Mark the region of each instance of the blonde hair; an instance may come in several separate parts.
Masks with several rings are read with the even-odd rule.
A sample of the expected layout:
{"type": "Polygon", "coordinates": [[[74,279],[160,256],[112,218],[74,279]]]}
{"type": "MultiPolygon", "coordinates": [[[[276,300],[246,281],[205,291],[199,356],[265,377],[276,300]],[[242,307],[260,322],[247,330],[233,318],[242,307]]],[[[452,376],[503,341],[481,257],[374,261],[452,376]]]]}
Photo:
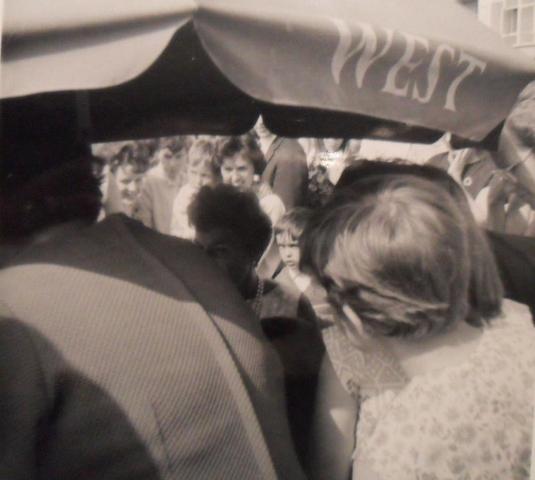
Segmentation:
{"type": "Polygon", "coordinates": [[[410,175],[372,177],[357,183],[342,203],[332,209],[329,216],[336,235],[330,247],[325,272],[332,283],[329,290],[336,304],[348,303],[359,315],[368,331],[381,335],[421,337],[442,331],[458,319],[466,319],[470,313],[469,284],[471,271],[468,234],[463,215],[449,194],[428,181],[410,175]]]}
{"type": "Polygon", "coordinates": [[[219,175],[219,170],[216,163],[217,149],[217,145],[215,141],[204,138],[199,138],[194,141],[188,152],[188,160],[187,165],[195,167],[199,166],[203,168],[209,168],[214,175],[219,175]]]}
{"type": "MultiPolygon", "coordinates": [[[[385,175],[412,175],[432,182],[449,193],[463,215],[465,222],[465,227],[468,232],[471,267],[470,298],[471,310],[467,322],[475,326],[481,325],[484,319],[491,319],[500,314],[503,294],[503,287],[495,259],[484,231],[478,226],[472,212],[465,193],[453,178],[446,171],[432,166],[411,164],[401,164],[377,161],[366,161],[353,165],[345,170],[335,189],[331,203],[338,203],[337,197],[344,194],[358,180],[369,177],[385,175]]],[[[305,242],[305,259],[318,248],[309,240],[305,242]]],[[[324,263],[313,268],[324,269],[326,262],[326,256],[317,259],[324,263]]]]}
{"type": "Polygon", "coordinates": [[[312,212],[310,209],[303,207],[295,207],[284,214],[274,227],[274,236],[283,236],[284,238],[288,238],[295,241],[299,240],[305,228],[307,221],[311,218],[312,212]]]}

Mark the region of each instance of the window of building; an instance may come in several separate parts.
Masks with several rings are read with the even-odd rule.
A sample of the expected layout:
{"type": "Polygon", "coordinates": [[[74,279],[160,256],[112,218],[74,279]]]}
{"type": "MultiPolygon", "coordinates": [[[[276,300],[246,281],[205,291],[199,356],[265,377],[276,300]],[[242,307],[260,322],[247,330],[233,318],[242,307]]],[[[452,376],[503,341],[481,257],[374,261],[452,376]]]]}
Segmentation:
{"type": "Polygon", "coordinates": [[[491,26],[499,32],[507,43],[513,46],[522,46],[535,44],[535,0],[500,0],[492,3],[490,12],[491,22],[491,26]]]}
{"type": "Polygon", "coordinates": [[[518,18],[518,8],[506,8],[502,11],[502,22],[501,29],[502,35],[506,42],[514,46],[517,42],[518,18]]]}
{"type": "Polygon", "coordinates": [[[528,2],[524,0],[525,5],[520,7],[519,27],[518,32],[518,44],[531,44],[535,43],[535,31],[534,27],[535,23],[535,1],[528,2]]]}

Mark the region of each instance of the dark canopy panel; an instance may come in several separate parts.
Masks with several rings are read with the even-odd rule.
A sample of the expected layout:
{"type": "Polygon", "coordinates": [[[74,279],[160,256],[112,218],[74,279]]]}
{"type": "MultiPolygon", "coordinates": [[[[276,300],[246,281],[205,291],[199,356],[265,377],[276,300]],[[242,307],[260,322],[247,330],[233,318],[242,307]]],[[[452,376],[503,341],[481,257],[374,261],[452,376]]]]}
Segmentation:
{"type": "Polygon", "coordinates": [[[307,108],[278,106],[258,101],[242,92],[229,81],[212,62],[200,43],[191,23],[176,32],[169,45],[151,67],[135,79],[115,87],[88,91],[56,92],[3,100],[4,134],[45,137],[76,135],[84,136],[93,142],[197,133],[220,135],[241,134],[252,128],[259,114],[263,114],[267,126],[279,135],[295,137],[347,137],[356,138],[369,137],[421,142],[433,142],[440,136],[441,132],[360,115],[307,108]]]}
{"type": "Polygon", "coordinates": [[[79,5],[63,0],[53,0],[37,9],[31,0],[19,0],[6,5],[2,57],[2,143],[65,140],[72,143],[77,140],[96,142],[194,133],[239,134],[251,128],[261,113],[268,128],[283,136],[369,138],[432,143],[444,130],[492,146],[500,126],[523,86],[535,76],[535,65],[510,48],[460,6],[448,2],[435,7],[426,0],[406,0],[419,15],[404,15],[409,8],[392,2],[363,0],[277,1],[259,4],[243,0],[156,0],[131,3],[114,0],[79,5]],[[440,21],[445,14],[452,20],[451,25],[440,21]]]}

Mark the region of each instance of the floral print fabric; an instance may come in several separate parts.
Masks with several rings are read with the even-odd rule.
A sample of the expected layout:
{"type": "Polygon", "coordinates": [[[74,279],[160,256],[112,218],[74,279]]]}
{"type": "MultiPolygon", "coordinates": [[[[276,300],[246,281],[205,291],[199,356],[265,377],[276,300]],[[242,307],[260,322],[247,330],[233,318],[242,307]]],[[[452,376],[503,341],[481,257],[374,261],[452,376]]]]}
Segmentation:
{"type": "Polygon", "coordinates": [[[535,333],[529,312],[525,306],[506,301],[504,305],[504,315],[486,328],[476,348],[466,362],[428,374],[415,376],[400,389],[390,388],[367,398],[361,398],[360,414],[357,428],[357,447],[354,457],[355,478],[358,478],[359,465],[364,464],[382,479],[456,480],[529,479],[535,376],[535,333]]]}
{"type": "Polygon", "coordinates": [[[332,365],[340,382],[347,392],[358,401],[365,399],[389,389],[398,390],[407,383],[408,379],[395,356],[390,353],[378,342],[373,351],[363,352],[356,348],[342,332],[337,323],[331,320],[330,324],[322,329],[322,337],[332,365]]]}

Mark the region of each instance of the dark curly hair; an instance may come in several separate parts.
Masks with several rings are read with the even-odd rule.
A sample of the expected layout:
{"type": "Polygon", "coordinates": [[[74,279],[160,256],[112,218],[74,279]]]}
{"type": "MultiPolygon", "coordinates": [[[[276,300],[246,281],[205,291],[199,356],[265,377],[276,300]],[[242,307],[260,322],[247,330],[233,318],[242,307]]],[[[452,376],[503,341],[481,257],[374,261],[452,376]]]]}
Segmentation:
{"type": "Polygon", "coordinates": [[[216,161],[218,168],[222,168],[221,167],[225,158],[233,157],[238,154],[240,154],[252,164],[255,174],[260,175],[264,170],[266,163],[264,156],[255,139],[252,135],[243,135],[226,138],[220,141],[216,161]]]}
{"type": "Polygon", "coordinates": [[[13,241],[29,236],[44,228],[73,220],[83,220],[91,223],[96,220],[101,206],[101,194],[97,179],[93,174],[91,162],[78,161],[70,163],[26,184],[17,192],[0,196],[0,240],[13,241]]]}
{"type": "Polygon", "coordinates": [[[100,179],[94,172],[95,157],[91,153],[88,145],[57,142],[51,141],[45,144],[18,144],[7,150],[3,174],[3,187],[0,193],[0,241],[9,242],[18,241],[28,237],[47,227],[74,220],[80,220],[90,223],[96,220],[101,207],[100,179]]]}
{"type": "Polygon", "coordinates": [[[213,187],[209,186],[202,187],[188,207],[189,220],[197,231],[208,232],[217,229],[222,229],[230,231],[241,240],[243,248],[252,261],[258,261],[267,247],[271,237],[271,224],[269,218],[263,211],[255,194],[251,192],[242,192],[230,185],[222,184],[213,187]]]}

